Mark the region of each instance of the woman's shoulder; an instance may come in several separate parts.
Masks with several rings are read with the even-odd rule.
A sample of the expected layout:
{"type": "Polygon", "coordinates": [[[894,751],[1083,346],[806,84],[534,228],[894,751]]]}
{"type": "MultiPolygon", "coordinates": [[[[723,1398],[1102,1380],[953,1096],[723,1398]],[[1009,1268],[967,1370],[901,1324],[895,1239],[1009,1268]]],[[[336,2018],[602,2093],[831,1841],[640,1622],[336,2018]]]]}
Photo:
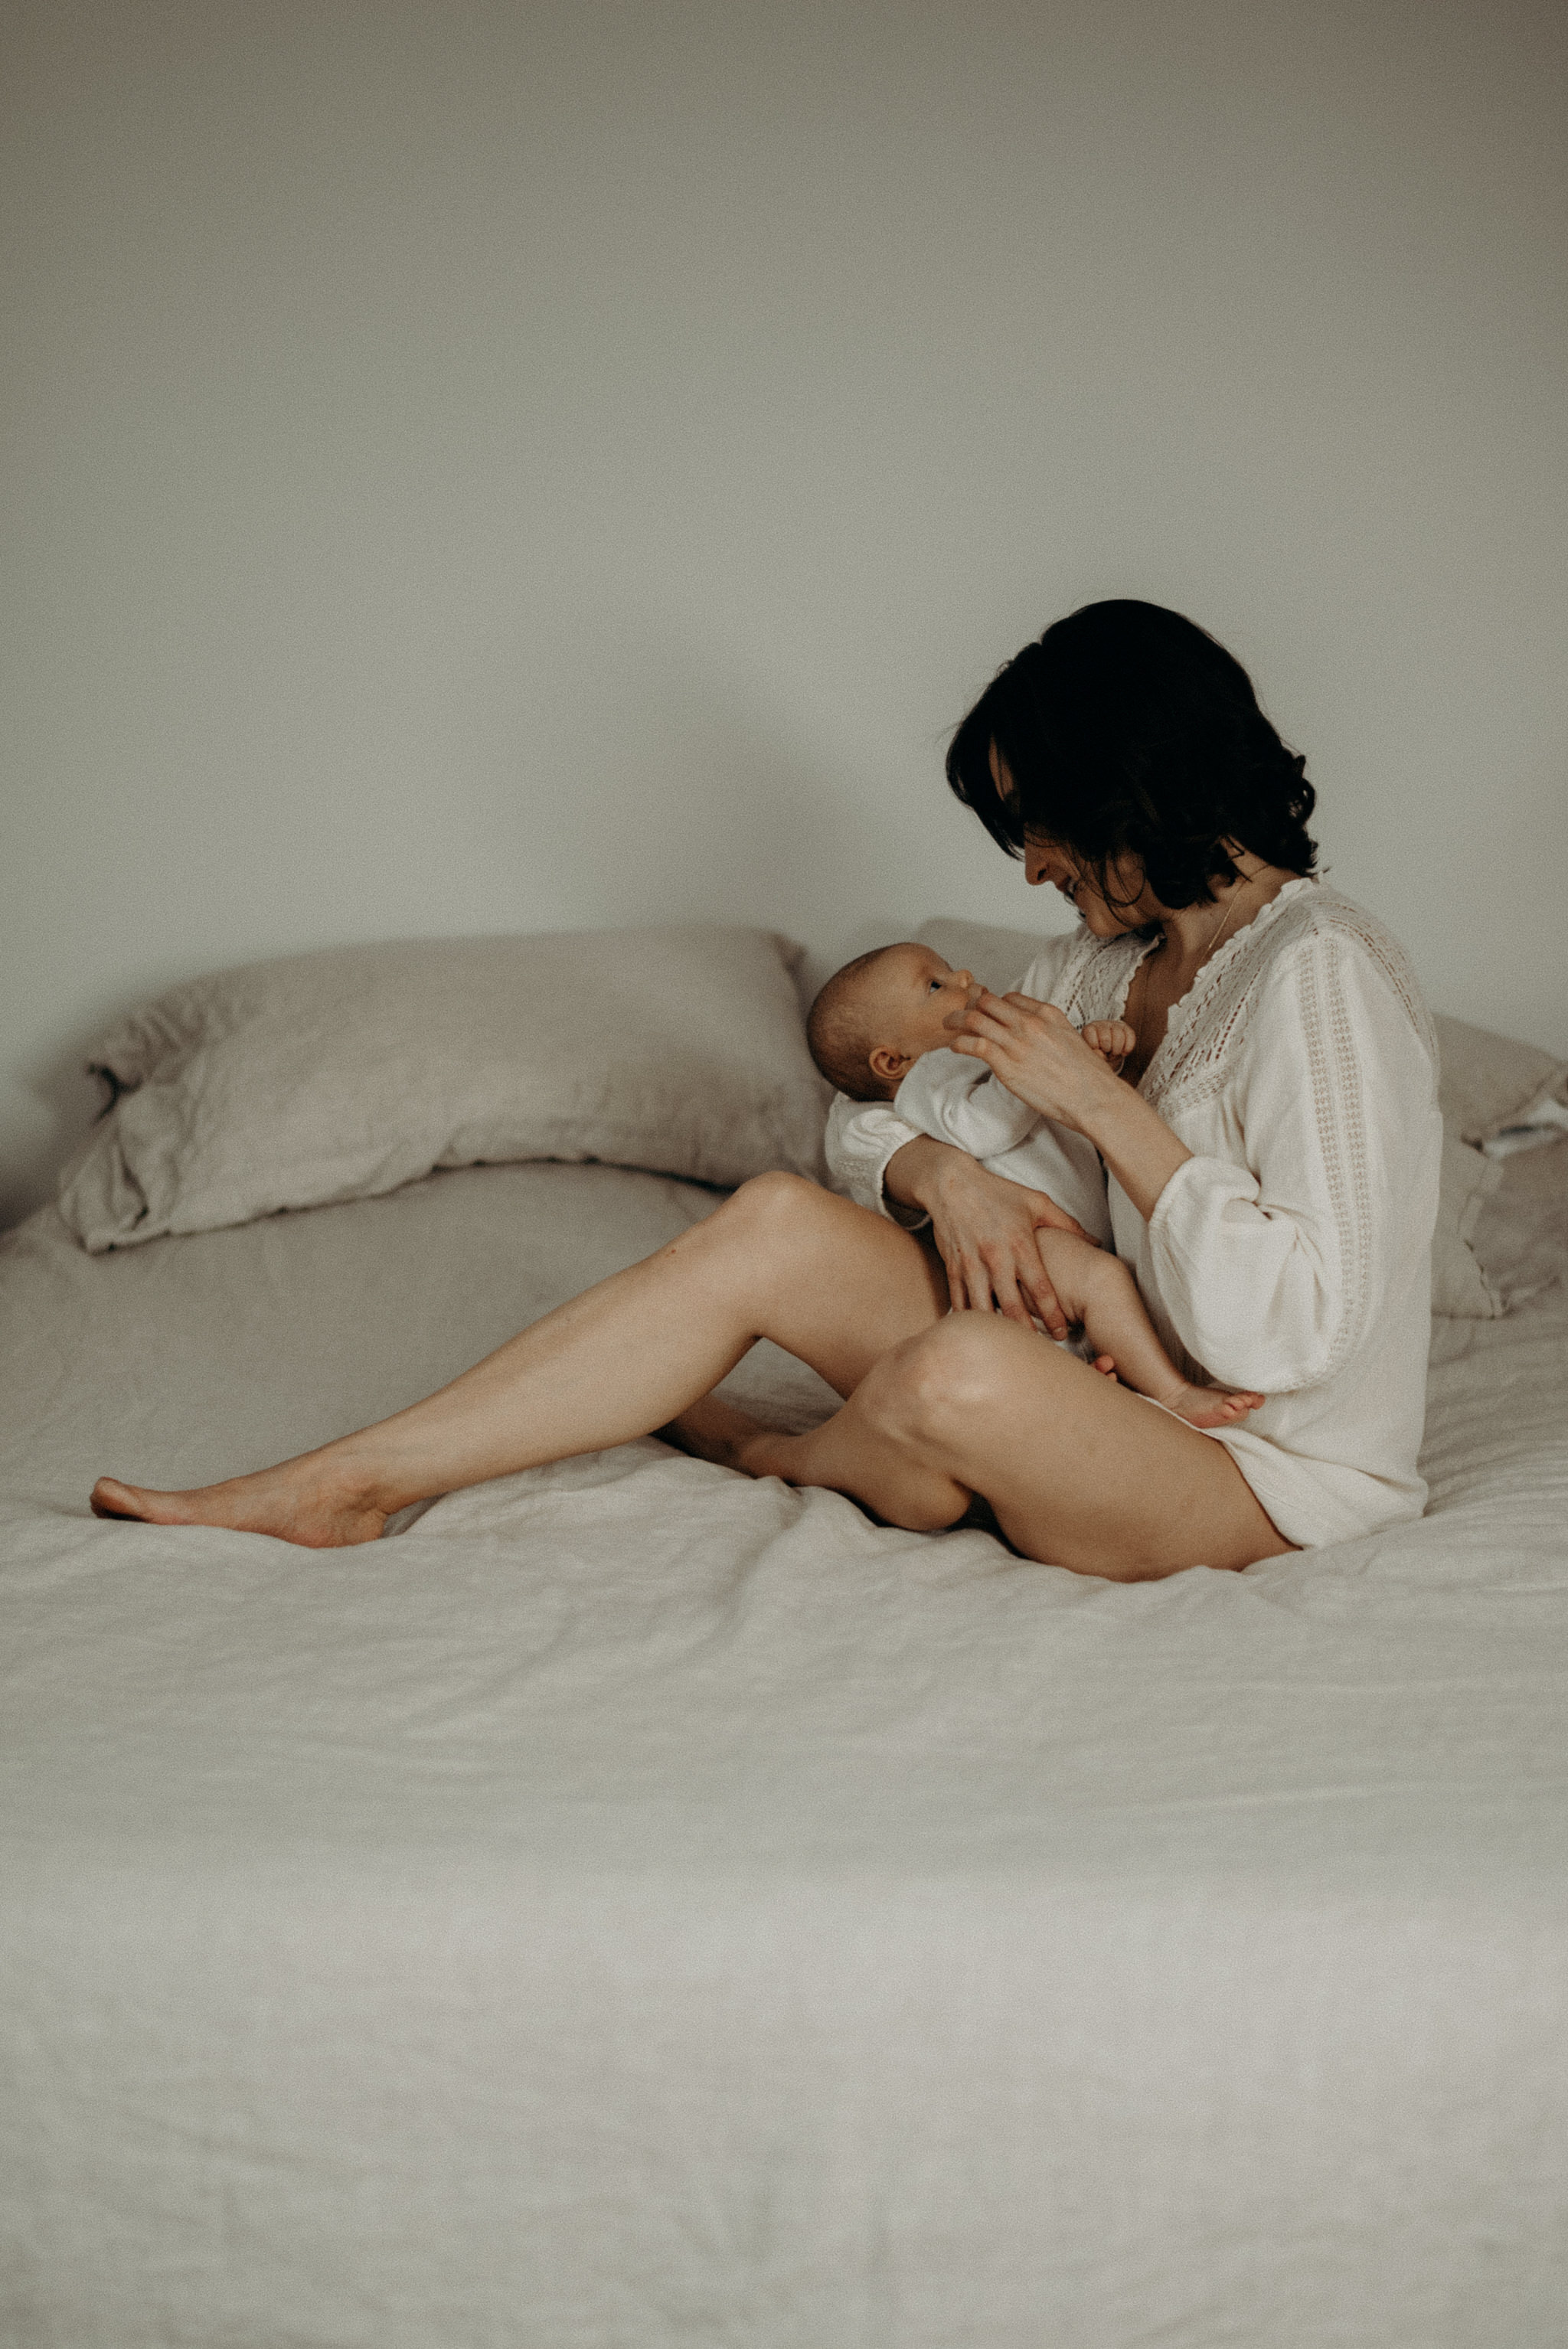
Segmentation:
{"type": "Polygon", "coordinates": [[[1172,1014],[1170,1030],[1150,1069],[1150,1097],[1161,1104],[1225,1092],[1263,1051],[1275,1071],[1283,1061],[1297,1063],[1307,1082],[1326,1035],[1336,1034],[1359,1056],[1389,1049],[1398,1055],[1403,1036],[1436,1081],[1436,1038],[1409,958],[1397,938],[1376,916],[1324,884],[1305,878],[1292,883],[1206,966],[1193,989],[1172,1014]]]}
{"type": "Polygon", "coordinates": [[[1396,936],[1377,916],[1326,884],[1306,878],[1287,885],[1258,922],[1256,976],[1282,980],[1293,972],[1299,979],[1308,968],[1371,978],[1375,994],[1388,996],[1435,1061],[1435,1034],[1409,955],[1396,936]]]}

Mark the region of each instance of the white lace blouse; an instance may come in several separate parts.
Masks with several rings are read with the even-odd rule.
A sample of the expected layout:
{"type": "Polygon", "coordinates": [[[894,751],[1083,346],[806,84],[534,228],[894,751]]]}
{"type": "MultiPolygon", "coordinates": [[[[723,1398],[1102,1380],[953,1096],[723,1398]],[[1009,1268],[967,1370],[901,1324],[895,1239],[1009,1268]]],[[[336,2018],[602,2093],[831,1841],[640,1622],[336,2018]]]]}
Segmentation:
{"type": "MultiPolygon", "coordinates": [[[[1264,1392],[1268,1400],[1242,1428],[1216,1431],[1281,1534],[1305,1547],[1357,1537],[1421,1511],[1427,1490],[1417,1472],[1429,1332],[1430,1256],[1441,1146],[1433,1030],[1404,950],[1375,918],[1320,883],[1295,879],[1201,970],[1147,1069],[1139,1090],[1194,1154],[1167,1183],[1147,1224],[1112,1176],[1108,1186],[1111,1227],[1168,1350],[1191,1375],[1264,1392]]],[[[1133,936],[1102,943],[1082,930],[1031,967],[1031,987],[1078,1023],[1122,1016],[1131,978],[1150,944],[1133,936]]],[[[840,1096],[830,1119],[827,1156],[835,1178],[857,1201],[887,1214],[882,1180],[889,1158],[917,1132],[885,1104],[855,1104],[840,1096]]]]}

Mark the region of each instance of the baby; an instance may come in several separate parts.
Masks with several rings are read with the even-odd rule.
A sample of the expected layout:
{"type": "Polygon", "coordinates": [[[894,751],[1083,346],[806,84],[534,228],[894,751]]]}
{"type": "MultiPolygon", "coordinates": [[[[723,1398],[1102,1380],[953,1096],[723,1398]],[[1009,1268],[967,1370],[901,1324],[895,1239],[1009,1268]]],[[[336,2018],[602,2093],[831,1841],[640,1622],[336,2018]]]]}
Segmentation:
{"type": "MultiPolygon", "coordinates": [[[[975,1000],[981,989],[967,970],[954,970],[930,947],[902,942],[861,956],[830,978],[811,1007],[807,1035],[817,1067],[852,1101],[890,1101],[902,1119],[934,1139],[957,1144],[996,1173],[1050,1195],[1099,1239],[1111,1237],[1103,1175],[1097,1152],[1083,1137],[1057,1127],[1016,1098],[977,1057],[952,1050],[947,1019],[975,1000]]],[[[1069,1323],[1082,1324],[1096,1366],[1200,1428],[1218,1428],[1236,1423],[1262,1402],[1262,1395],[1195,1386],[1182,1377],[1161,1345],[1129,1268],[1113,1255],[1072,1234],[1042,1226],[1036,1234],[1045,1268],[1069,1323]]],[[[1125,1021],[1089,1022],[1078,1032],[1118,1071],[1137,1040],[1125,1021]]]]}

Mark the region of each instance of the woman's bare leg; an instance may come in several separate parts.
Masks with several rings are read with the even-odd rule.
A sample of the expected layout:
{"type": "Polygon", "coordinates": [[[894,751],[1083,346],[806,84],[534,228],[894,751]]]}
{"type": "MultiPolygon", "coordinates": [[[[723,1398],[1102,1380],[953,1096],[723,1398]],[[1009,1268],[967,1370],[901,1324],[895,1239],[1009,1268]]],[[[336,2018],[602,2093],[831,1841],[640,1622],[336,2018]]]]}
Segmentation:
{"type": "Polygon", "coordinates": [[[1026,1557],[1115,1579],[1152,1579],[1196,1564],[1233,1569],[1289,1550],[1222,1444],[1095,1372],[1038,1335],[995,1315],[956,1314],[897,1347],[871,1369],[842,1410],[818,1430],[795,1438],[769,1432],[714,1400],[694,1411],[701,1449],[748,1473],[844,1491],[892,1523],[924,1531],[956,1522],[975,1492],[987,1499],[1010,1543],[1026,1557]]]}
{"type": "Polygon", "coordinates": [[[850,1394],[881,1354],[937,1321],[947,1309],[944,1277],[930,1252],[905,1231],[796,1176],[761,1176],[665,1248],[554,1310],[435,1395],[377,1425],[259,1475],[173,1495],[101,1479],[92,1494],[95,1512],[164,1524],[214,1524],[271,1533],[319,1547],[375,1538],[390,1515],[408,1503],[543,1462],[617,1444],[655,1430],[723,1379],[759,1337],[768,1337],[817,1370],[841,1394],[850,1394]]]}

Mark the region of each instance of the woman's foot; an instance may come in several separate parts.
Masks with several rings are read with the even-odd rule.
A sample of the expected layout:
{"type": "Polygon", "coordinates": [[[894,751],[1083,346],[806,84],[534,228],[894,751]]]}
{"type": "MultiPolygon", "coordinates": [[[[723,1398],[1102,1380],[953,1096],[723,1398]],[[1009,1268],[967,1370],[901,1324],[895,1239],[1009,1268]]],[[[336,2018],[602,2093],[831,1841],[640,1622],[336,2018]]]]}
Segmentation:
{"type": "Polygon", "coordinates": [[[757,1477],[784,1472],[764,1455],[784,1440],[739,1409],[712,1393],[701,1398],[656,1433],[663,1440],[695,1457],[757,1477]]]}
{"type": "Polygon", "coordinates": [[[1248,1391],[1234,1392],[1194,1386],[1183,1381],[1174,1394],[1155,1398],[1195,1428],[1210,1430],[1233,1424],[1258,1408],[1265,1399],[1263,1394],[1248,1391]]]}
{"type": "Polygon", "coordinates": [[[93,1513],[100,1517],[130,1519],[160,1526],[210,1526],[269,1535],[311,1547],[351,1546],[378,1538],[390,1514],[366,1498],[365,1486],[323,1462],[318,1455],[306,1455],[277,1467],[203,1488],[170,1492],[134,1487],[108,1476],[98,1480],[90,1497],[93,1513]]]}

